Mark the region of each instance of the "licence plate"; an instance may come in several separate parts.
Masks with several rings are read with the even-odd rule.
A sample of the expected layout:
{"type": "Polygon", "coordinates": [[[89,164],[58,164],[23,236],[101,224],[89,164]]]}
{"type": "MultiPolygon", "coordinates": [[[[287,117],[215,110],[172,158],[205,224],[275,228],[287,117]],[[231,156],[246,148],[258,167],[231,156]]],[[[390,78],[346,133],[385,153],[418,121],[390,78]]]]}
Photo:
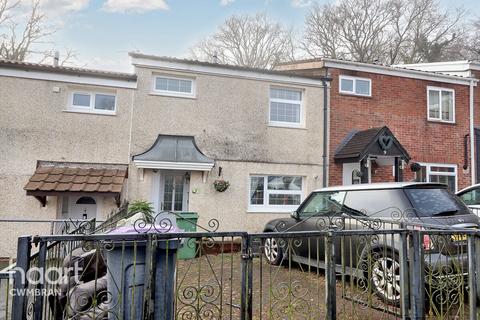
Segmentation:
{"type": "Polygon", "coordinates": [[[451,236],[451,240],[454,242],[460,242],[467,241],[467,235],[465,234],[456,234],[451,236]]]}

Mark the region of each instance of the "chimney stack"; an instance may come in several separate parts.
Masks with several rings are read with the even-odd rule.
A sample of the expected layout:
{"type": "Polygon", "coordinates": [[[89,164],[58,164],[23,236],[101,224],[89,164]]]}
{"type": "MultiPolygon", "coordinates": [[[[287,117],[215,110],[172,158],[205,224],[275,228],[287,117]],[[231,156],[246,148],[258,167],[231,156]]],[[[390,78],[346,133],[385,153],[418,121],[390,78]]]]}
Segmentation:
{"type": "Polygon", "coordinates": [[[58,67],[59,65],[59,51],[55,51],[53,63],[54,67],[58,67]]]}

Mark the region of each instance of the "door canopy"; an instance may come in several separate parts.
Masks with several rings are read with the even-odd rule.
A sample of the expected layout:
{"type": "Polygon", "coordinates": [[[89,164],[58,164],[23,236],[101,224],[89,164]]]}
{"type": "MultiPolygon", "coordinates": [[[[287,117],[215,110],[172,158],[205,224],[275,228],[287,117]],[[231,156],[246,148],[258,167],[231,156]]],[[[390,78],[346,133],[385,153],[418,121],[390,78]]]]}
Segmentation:
{"type": "Polygon", "coordinates": [[[148,150],[143,153],[133,156],[133,161],[137,168],[154,169],[160,169],[198,171],[210,171],[214,165],[214,160],[204,155],[199,149],[196,144],[193,136],[159,135],[153,145],[148,150]]]}
{"type": "Polygon", "coordinates": [[[386,126],[378,128],[374,128],[361,131],[355,131],[350,133],[339,146],[334,156],[335,163],[342,163],[359,162],[370,156],[383,156],[399,158],[407,162],[410,160],[410,156],[406,150],[388,128],[386,126]]]}

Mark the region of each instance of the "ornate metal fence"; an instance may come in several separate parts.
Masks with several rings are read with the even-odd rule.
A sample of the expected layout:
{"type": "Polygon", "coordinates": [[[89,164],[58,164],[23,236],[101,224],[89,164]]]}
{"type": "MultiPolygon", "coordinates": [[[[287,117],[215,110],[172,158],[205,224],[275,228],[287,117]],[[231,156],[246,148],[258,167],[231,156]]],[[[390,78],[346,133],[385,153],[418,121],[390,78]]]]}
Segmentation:
{"type": "Polygon", "coordinates": [[[433,229],[427,226],[408,225],[403,221],[390,221],[331,218],[317,220],[311,231],[294,231],[280,223],[270,232],[251,234],[243,232],[219,232],[215,221],[199,232],[180,233],[166,217],[151,225],[141,220],[127,233],[113,232],[102,234],[53,235],[20,238],[14,285],[0,286],[0,312],[8,319],[261,319],[457,319],[476,319],[477,311],[478,256],[480,251],[480,231],[465,229],[433,229]]]}

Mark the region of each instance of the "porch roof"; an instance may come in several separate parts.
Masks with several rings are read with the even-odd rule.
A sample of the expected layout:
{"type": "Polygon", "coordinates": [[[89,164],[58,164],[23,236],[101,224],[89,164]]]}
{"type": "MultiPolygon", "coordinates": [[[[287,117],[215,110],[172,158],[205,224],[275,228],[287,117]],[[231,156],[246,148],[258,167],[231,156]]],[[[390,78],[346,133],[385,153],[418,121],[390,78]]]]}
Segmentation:
{"type": "Polygon", "coordinates": [[[210,171],[214,165],[214,159],[208,157],[202,153],[196,144],[193,136],[164,135],[160,134],[152,146],[146,151],[140,154],[133,156],[133,162],[138,168],[155,169],[185,170],[204,171],[210,171]]]}
{"type": "Polygon", "coordinates": [[[362,160],[368,156],[378,156],[399,157],[408,162],[410,158],[409,154],[393,134],[388,127],[384,126],[384,127],[373,128],[361,131],[353,131],[348,135],[345,138],[336,151],[334,157],[335,162],[341,163],[350,162],[357,162],[362,160]]]}
{"type": "Polygon", "coordinates": [[[24,188],[28,195],[39,196],[43,196],[56,195],[67,192],[86,193],[96,193],[116,195],[121,193],[127,174],[128,165],[124,164],[81,163],[75,162],[66,162],[38,161],[36,170],[27,183],[24,188]]]}

